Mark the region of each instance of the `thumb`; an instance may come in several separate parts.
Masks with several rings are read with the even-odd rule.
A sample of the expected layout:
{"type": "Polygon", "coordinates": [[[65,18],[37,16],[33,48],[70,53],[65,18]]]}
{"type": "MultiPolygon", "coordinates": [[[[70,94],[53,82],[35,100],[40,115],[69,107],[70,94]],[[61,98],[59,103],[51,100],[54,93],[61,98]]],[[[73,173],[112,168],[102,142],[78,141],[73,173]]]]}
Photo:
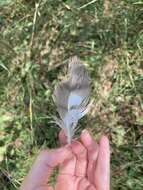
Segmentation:
{"type": "Polygon", "coordinates": [[[49,177],[51,173],[54,168],[55,167],[62,163],[64,160],[69,159],[72,155],[71,151],[67,148],[65,147],[63,147],[58,149],[47,151],[48,150],[41,151],[33,165],[29,173],[22,184],[21,189],[22,190],[30,190],[34,188],[38,187],[42,185],[46,185],[49,177]]]}

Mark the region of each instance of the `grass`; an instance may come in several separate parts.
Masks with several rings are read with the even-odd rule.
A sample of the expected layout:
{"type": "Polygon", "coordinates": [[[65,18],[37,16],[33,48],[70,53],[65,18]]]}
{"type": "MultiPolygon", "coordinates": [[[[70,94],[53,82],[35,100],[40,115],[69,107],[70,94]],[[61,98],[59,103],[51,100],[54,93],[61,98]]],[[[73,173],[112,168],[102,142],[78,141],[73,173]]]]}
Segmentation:
{"type": "Polygon", "coordinates": [[[52,99],[52,95],[55,84],[65,75],[68,58],[73,55],[77,55],[86,63],[92,79],[92,98],[94,103],[90,113],[79,124],[80,130],[86,126],[96,139],[103,133],[108,135],[110,139],[111,149],[111,189],[118,190],[143,190],[143,98],[143,5],[142,1],[136,0],[115,0],[91,1],[59,0],[55,1],[49,0],[12,0],[1,0],[0,3],[0,185],[2,190],[11,190],[18,189],[23,179],[40,149],[45,148],[54,148],[58,146],[58,141],[57,137],[59,129],[54,126],[50,123],[52,115],[56,114],[55,107],[52,99]]]}

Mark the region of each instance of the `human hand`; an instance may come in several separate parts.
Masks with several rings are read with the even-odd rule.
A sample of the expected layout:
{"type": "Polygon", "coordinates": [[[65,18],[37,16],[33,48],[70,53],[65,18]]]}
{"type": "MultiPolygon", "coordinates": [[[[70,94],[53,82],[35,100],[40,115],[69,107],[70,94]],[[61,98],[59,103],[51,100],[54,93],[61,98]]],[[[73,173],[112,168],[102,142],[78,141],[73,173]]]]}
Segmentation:
{"type": "MultiPolygon", "coordinates": [[[[67,145],[55,150],[47,151],[46,150],[41,152],[35,162],[32,168],[22,184],[21,190],[53,190],[53,188],[48,186],[47,183],[49,177],[54,167],[59,166],[59,173],[55,187],[55,190],[109,190],[110,172],[110,163],[109,142],[106,136],[102,136],[100,140],[98,145],[92,138],[86,129],[81,133],[80,141],[72,141],[71,145],[67,145]]],[[[61,144],[66,144],[66,139],[62,131],[59,136],[61,144]]]]}

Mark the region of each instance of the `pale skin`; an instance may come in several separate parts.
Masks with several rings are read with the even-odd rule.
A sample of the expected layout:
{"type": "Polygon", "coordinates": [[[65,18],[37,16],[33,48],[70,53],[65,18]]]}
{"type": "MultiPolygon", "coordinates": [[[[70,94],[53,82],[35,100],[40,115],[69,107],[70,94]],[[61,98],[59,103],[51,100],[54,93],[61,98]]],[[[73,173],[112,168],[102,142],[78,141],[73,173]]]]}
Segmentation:
{"type": "Polygon", "coordinates": [[[73,140],[70,145],[66,145],[66,138],[62,130],[60,133],[59,137],[62,147],[57,149],[51,150],[45,150],[40,152],[29,173],[25,178],[21,186],[21,190],[110,190],[110,162],[109,139],[105,136],[101,137],[98,143],[93,139],[87,130],[83,130],[79,140],[73,140]],[[55,187],[48,186],[48,180],[53,170],[57,165],[59,168],[59,172],[55,186],[55,187]]]}

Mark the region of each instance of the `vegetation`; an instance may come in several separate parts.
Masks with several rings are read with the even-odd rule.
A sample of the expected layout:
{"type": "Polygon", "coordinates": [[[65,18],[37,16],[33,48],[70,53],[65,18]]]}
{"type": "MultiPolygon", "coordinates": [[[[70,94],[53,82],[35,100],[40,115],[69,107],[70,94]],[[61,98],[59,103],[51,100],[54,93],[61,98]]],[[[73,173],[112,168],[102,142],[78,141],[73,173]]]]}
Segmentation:
{"type": "Polygon", "coordinates": [[[73,55],[77,55],[84,61],[88,68],[91,77],[93,105],[90,112],[79,124],[79,132],[86,127],[91,132],[94,137],[98,139],[101,134],[106,134],[109,136],[111,145],[111,185],[114,190],[143,190],[143,26],[143,3],[139,0],[77,0],[38,0],[0,0],[0,187],[4,190],[13,190],[18,189],[23,179],[30,167],[33,160],[41,148],[54,148],[58,146],[58,135],[59,129],[51,123],[52,116],[56,114],[55,106],[52,100],[52,95],[55,84],[65,76],[68,58],[73,55]]]}

